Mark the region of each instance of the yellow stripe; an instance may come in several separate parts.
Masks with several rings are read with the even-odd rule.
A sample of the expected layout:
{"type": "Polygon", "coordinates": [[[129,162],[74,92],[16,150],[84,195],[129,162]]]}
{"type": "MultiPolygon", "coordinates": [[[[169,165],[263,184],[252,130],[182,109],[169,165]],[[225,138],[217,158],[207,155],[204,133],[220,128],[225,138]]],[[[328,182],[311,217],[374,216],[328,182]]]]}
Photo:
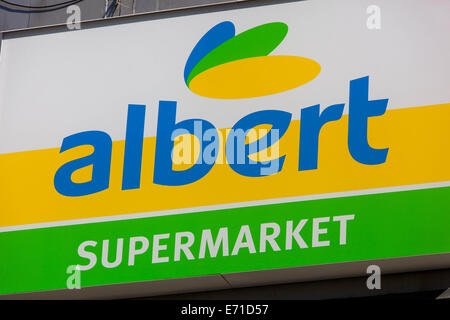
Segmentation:
{"type": "MultiPolygon", "coordinates": [[[[76,198],[62,196],[56,192],[53,186],[54,173],[63,163],[93,151],[86,147],[81,147],[59,154],[59,148],[4,154],[0,155],[0,226],[8,226],[135,213],[276,198],[426,183],[450,180],[450,104],[390,110],[385,115],[369,119],[369,142],[373,148],[390,147],[386,163],[374,166],[363,165],[351,159],[347,146],[347,116],[336,122],[327,124],[321,133],[319,147],[319,161],[317,170],[298,172],[299,121],[293,121],[280,143],[280,153],[287,155],[283,170],[276,175],[258,178],[243,177],[232,171],[227,164],[216,164],[207,176],[193,184],[177,187],[160,186],[152,184],[155,137],[145,138],[143,158],[141,189],[121,191],[124,141],[115,141],[113,145],[110,188],[100,193],[76,198]]],[[[88,168],[75,179],[84,180],[88,168]]]]}

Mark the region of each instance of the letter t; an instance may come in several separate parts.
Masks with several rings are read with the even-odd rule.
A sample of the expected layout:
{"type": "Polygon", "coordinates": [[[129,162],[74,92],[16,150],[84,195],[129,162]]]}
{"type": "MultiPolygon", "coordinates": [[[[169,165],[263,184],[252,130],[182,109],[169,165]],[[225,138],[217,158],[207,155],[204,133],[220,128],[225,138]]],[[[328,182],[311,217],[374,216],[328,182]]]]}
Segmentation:
{"type": "Polygon", "coordinates": [[[388,99],[373,100],[369,101],[368,94],[369,76],[349,81],[350,83],[349,114],[348,137],[348,146],[351,156],[357,161],[363,164],[370,165],[374,165],[384,163],[386,160],[388,148],[382,149],[375,149],[371,147],[368,142],[367,132],[368,128],[368,117],[379,116],[384,114],[386,110],[388,99]]]}

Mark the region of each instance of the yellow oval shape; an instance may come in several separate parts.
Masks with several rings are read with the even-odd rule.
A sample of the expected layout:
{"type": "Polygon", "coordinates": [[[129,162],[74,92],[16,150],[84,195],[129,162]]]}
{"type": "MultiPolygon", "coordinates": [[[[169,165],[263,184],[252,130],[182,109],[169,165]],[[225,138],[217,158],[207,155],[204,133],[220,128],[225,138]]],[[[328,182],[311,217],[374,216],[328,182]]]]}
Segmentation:
{"type": "Polygon", "coordinates": [[[254,57],[230,62],[214,67],[203,72],[198,75],[190,82],[189,89],[198,95],[205,97],[220,99],[238,99],[265,96],[293,89],[302,85],[314,79],[320,73],[321,69],[320,64],[313,60],[307,58],[295,56],[266,56],[262,57],[254,57]]]}

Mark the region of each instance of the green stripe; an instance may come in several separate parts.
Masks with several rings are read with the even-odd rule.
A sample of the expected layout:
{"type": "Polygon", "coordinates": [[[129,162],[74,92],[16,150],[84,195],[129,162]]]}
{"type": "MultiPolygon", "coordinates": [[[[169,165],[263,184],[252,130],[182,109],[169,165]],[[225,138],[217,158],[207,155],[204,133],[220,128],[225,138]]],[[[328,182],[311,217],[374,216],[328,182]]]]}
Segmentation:
{"type": "Polygon", "coordinates": [[[0,294],[65,288],[67,276],[66,269],[71,264],[86,264],[86,259],[79,258],[76,251],[80,243],[87,240],[94,240],[99,243],[93,251],[97,253],[99,260],[94,268],[81,274],[81,285],[86,286],[205,275],[342,262],[450,252],[450,187],[418,190],[268,205],[120,221],[105,222],[0,233],[0,294]],[[203,229],[211,228],[214,236],[220,227],[229,227],[230,252],[241,226],[249,224],[258,251],[259,243],[259,225],[268,222],[275,222],[282,226],[279,243],[283,250],[275,252],[269,248],[267,252],[250,254],[245,249],[235,256],[208,258],[188,261],[182,254],[182,261],[173,262],[173,251],[169,251],[170,263],[151,264],[151,239],[154,234],[171,233],[167,246],[172,249],[175,232],[192,231],[197,239],[192,249],[194,256],[198,256],[200,237],[203,229]],[[333,222],[322,225],[328,228],[328,233],[320,239],[330,239],[330,247],[311,247],[312,222],[308,221],[301,233],[309,248],[301,249],[294,243],[293,250],[287,251],[283,249],[285,236],[284,229],[287,220],[292,220],[296,223],[301,219],[354,214],[356,220],[348,222],[347,245],[339,245],[339,223],[333,222]],[[108,269],[101,266],[101,244],[104,239],[112,240],[111,251],[115,252],[114,244],[117,238],[124,238],[124,260],[118,268],[108,269]],[[128,250],[128,239],[133,236],[147,236],[150,241],[150,249],[144,254],[136,257],[135,266],[127,266],[128,250]]]}

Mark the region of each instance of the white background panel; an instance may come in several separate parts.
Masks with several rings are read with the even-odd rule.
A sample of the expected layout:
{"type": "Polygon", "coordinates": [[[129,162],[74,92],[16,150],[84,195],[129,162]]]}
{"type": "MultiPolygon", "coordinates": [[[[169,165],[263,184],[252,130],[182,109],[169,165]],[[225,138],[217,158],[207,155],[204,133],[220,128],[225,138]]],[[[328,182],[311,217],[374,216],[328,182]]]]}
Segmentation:
{"type": "Polygon", "coordinates": [[[337,103],[348,103],[349,80],[370,75],[370,99],[389,98],[388,109],[429,105],[450,102],[448,90],[450,86],[450,42],[448,36],[450,29],[450,1],[444,0],[427,1],[423,0],[370,1],[352,0],[337,1],[327,0],[305,1],[188,15],[101,27],[5,39],[2,43],[0,59],[0,153],[59,147],[64,137],[84,130],[102,130],[110,134],[113,140],[122,140],[125,136],[127,104],[146,104],[147,108],[146,136],[154,136],[156,131],[158,100],[176,100],[178,104],[177,119],[202,118],[211,121],[217,128],[230,127],[240,118],[254,111],[272,108],[292,112],[294,120],[299,118],[300,108],[318,104],[323,107],[337,103]],[[304,86],[285,92],[265,97],[237,100],[220,100],[201,97],[189,91],[183,80],[184,65],[192,49],[205,32],[218,23],[228,20],[235,24],[237,33],[268,22],[280,21],[289,25],[289,33],[272,55],[297,55],[313,59],[321,64],[322,70],[318,77],[304,86]],[[367,7],[373,3],[381,8],[381,30],[370,30],[366,27],[367,7]]]}

